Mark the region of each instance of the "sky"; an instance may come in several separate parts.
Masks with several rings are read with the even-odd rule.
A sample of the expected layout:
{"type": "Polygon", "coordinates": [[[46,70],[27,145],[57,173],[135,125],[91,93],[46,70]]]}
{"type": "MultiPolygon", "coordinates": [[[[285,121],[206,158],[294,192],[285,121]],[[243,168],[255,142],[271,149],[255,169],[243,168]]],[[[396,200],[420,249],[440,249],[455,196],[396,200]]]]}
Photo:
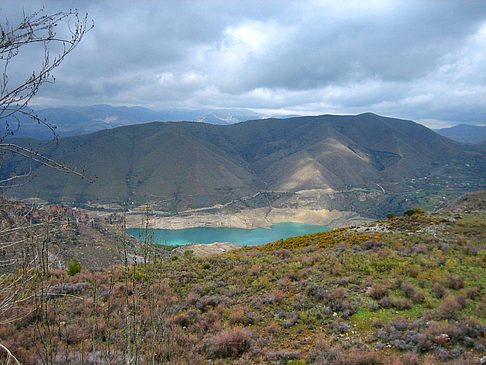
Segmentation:
{"type": "MultiPolygon", "coordinates": [[[[174,108],[245,108],[268,114],[297,114],[301,115],[374,113],[417,121],[434,128],[449,126],[460,123],[486,125],[486,1],[411,0],[341,1],[292,1],[288,0],[204,1],[125,1],[121,0],[45,1],[1,0],[0,5],[0,22],[14,25],[24,11],[27,15],[43,7],[46,14],[75,7],[94,21],[94,28],[87,33],[79,45],[53,73],[56,79],[55,84],[45,84],[31,102],[32,107],[104,104],[148,107],[157,110],[174,108]]],[[[15,81],[39,68],[42,57],[35,56],[35,51],[28,51],[9,65],[10,79],[15,81]]],[[[58,32],[63,36],[66,24],[60,24],[58,32]]]]}

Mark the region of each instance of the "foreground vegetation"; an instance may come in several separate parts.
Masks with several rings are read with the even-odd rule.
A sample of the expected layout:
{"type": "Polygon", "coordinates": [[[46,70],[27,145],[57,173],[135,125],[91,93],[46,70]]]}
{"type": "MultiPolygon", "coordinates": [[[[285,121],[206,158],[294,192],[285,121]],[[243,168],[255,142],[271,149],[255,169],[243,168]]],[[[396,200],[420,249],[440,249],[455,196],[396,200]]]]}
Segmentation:
{"type": "Polygon", "coordinates": [[[1,313],[0,340],[21,363],[87,364],[156,363],[185,364],[225,363],[324,364],[477,364],[486,362],[486,259],[486,192],[468,195],[442,212],[426,215],[419,209],[403,217],[393,217],[364,226],[341,229],[282,240],[258,247],[248,247],[222,255],[202,258],[193,257],[189,252],[182,256],[154,255],[148,243],[139,253],[141,259],[137,265],[123,265],[100,271],[50,271],[38,265],[24,289],[27,293],[22,300],[1,313]]]}

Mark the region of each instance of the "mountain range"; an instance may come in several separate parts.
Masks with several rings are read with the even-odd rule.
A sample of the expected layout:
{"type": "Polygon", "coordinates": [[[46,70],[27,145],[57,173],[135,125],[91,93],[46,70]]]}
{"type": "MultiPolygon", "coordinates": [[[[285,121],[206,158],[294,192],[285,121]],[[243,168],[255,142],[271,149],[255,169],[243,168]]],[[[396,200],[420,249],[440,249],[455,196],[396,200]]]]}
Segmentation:
{"type": "MultiPolygon", "coordinates": [[[[33,110],[28,108],[27,111],[54,125],[56,135],[62,137],[92,133],[101,130],[122,126],[157,121],[195,121],[221,125],[230,124],[252,119],[258,119],[268,116],[245,109],[213,109],[209,108],[203,109],[169,109],[157,111],[143,107],[136,107],[101,105],[91,105],[93,106],[62,107],[33,110]]],[[[15,131],[17,123],[12,117],[8,124],[14,127],[16,137],[28,137],[40,139],[51,139],[54,135],[49,129],[24,115],[18,115],[21,127],[15,131]]]]}
{"type": "Polygon", "coordinates": [[[436,132],[446,137],[459,142],[466,143],[477,143],[486,142],[486,126],[480,126],[465,124],[460,124],[455,126],[447,128],[437,129],[436,132]]]}
{"type": "Polygon", "coordinates": [[[453,181],[476,188],[484,186],[486,175],[486,157],[484,145],[465,145],[450,140],[417,123],[365,113],[353,116],[324,115],[311,117],[253,120],[230,125],[215,125],[197,122],[152,122],[109,129],[86,135],[60,138],[58,142],[29,139],[9,139],[13,143],[26,146],[59,162],[85,170],[88,176],[98,176],[94,183],[15,157],[6,156],[2,172],[4,178],[30,170],[35,177],[34,182],[5,190],[4,194],[17,198],[38,197],[52,202],[141,204],[152,201],[170,212],[222,204],[263,191],[288,192],[292,193],[316,189],[326,192],[343,192],[355,189],[374,189],[398,192],[413,189],[410,182],[420,178],[429,187],[433,185],[438,189],[450,189],[453,181]]]}
{"type": "MultiPolygon", "coordinates": [[[[114,106],[101,104],[87,106],[68,106],[39,109],[28,109],[27,111],[52,124],[55,128],[55,132],[58,137],[65,137],[92,133],[101,130],[123,126],[158,121],[192,121],[220,125],[233,124],[249,120],[263,119],[274,117],[283,118],[298,117],[298,115],[282,115],[278,116],[258,113],[247,109],[213,109],[209,108],[199,109],[174,109],[154,110],[149,108],[136,106],[131,107],[125,106],[114,106]]],[[[433,130],[439,134],[455,141],[466,143],[478,143],[486,141],[486,126],[481,126],[466,124],[459,124],[452,127],[437,129],[433,130]]],[[[14,136],[23,138],[27,137],[39,139],[50,139],[54,137],[53,132],[24,115],[19,115],[20,128],[15,131],[17,122],[13,119],[8,122],[14,129],[14,136]]]]}

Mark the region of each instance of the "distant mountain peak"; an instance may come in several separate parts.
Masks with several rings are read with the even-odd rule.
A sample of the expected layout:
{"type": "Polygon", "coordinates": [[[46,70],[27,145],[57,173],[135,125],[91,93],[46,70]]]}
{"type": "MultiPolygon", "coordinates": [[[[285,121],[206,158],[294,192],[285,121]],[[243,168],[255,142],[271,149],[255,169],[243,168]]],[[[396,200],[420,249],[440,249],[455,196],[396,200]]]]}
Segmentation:
{"type": "MultiPolygon", "coordinates": [[[[113,106],[105,104],[99,104],[88,106],[68,106],[40,109],[33,112],[41,119],[55,125],[57,134],[61,137],[87,134],[107,128],[144,123],[155,121],[194,121],[215,124],[232,124],[252,119],[260,119],[265,115],[246,109],[167,109],[158,111],[138,106],[113,106]]],[[[53,137],[48,129],[39,127],[38,124],[21,115],[21,128],[15,135],[19,137],[29,137],[41,139],[48,139],[53,137]]]]}

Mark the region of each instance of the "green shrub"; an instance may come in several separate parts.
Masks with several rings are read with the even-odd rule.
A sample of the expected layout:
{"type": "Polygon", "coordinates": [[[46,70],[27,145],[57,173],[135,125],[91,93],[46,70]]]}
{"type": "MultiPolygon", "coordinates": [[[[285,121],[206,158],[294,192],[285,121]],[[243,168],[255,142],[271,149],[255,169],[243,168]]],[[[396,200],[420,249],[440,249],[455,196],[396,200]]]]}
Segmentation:
{"type": "Polygon", "coordinates": [[[189,258],[194,256],[194,251],[192,250],[185,250],[183,254],[185,256],[183,257],[189,258]]]}
{"type": "Polygon", "coordinates": [[[415,207],[417,208],[407,210],[403,213],[405,216],[422,215],[425,213],[424,209],[423,209],[419,207],[415,207]]]}
{"type": "Polygon", "coordinates": [[[71,276],[73,276],[77,274],[81,271],[81,265],[79,261],[76,259],[74,258],[69,261],[67,268],[67,273],[71,276]]]}

